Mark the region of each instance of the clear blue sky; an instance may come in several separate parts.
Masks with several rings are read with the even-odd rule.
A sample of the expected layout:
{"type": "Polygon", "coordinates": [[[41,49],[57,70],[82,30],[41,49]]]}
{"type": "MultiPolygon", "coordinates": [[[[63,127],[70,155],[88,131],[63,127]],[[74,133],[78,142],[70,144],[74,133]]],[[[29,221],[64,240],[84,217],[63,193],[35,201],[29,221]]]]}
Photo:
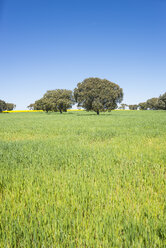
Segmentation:
{"type": "Polygon", "coordinates": [[[48,90],[60,88],[74,89],[77,83],[88,77],[96,77],[105,78],[118,84],[124,89],[124,102],[129,104],[138,103],[154,96],[158,96],[166,91],[166,0],[0,0],[0,99],[17,104],[17,109],[26,109],[27,105],[38,99],[48,90]]]}

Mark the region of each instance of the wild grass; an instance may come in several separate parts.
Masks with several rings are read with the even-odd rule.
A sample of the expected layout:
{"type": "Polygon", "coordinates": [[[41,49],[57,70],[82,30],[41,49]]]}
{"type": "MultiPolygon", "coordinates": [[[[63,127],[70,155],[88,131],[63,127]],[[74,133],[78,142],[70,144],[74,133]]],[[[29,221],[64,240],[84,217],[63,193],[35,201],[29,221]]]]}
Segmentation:
{"type": "Polygon", "coordinates": [[[71,247],[124,247],[150,247],[166,247],[166,151],[166,111],[114,111],[110,113],[104,113],[98,116],[94,113],[80,112],[71,112],[62,114],[56,113],[22,113],[0,114],[0,247],[71,247]]]}

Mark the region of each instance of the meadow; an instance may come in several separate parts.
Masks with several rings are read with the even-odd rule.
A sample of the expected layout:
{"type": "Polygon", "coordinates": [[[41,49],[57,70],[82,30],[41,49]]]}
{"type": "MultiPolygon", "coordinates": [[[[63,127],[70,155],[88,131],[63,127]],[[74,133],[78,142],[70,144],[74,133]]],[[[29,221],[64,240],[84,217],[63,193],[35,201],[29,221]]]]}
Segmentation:
{"type": "Polygon", "coordinates": [[[81,112],[53,113],[16,113],[0,114],[0,247],[4,248],[33,247],[79,248],[86,247],[103,248],[120,247],[141,248],[166,247],[166,120],[166,111],[113,111],[109,113],[103,113],[98,116],[92,112],[81,112]]]}

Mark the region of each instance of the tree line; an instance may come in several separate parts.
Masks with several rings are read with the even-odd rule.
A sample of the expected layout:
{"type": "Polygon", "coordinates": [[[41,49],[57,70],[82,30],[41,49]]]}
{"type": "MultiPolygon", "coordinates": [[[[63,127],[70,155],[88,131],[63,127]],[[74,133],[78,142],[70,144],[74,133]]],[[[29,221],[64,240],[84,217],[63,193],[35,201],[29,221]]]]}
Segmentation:
{"type": "MultiPolygon", "coordinates": [[[[42,110],[48,112],[48,111],[61,112],[59,113],[66,112],[68,108],[69,110],[76,102],[78,107],[80,107],[88,111],[95,111],[98,115],[100,112],[109,111],[118,108],[118,104],[122,102],[123,98],[123,89],[119,85],[105,79],[101,79],[96,77],[90,77],[77,84],[77,86],[74,90],[62,89],[48,90],[43,96],[43,97],[37,100],[33,103],[28,106],[29,109],[34,110],[42,110]]],[[[142,102],[138,104],[129,105],[122,103],[120,109],[124,109],[128,106],[130,110],[138,110],[136,109],[145,110],[166,110],[166,93],[165,93],[157,98],[156,97],[149,99],[145,102],[142,102]]],[[[7,103],[0,99],[0,112],[7,110],[12,110],[17,106],[12,103],[7,103]]]]}
{"type": "Polygon", "coordinates": [[[1,100],[0,101],[0,112],[5,111],[5,110],[9,111],[13,110],[16,106],[15,104],[11,103],[6,103],[5,101],[1,100]]]}
{"type": "Polygon", "coordinates": [[[76,103],[78,107],[81,107],[88,111],[94,110],[98,115],[99,112],[108,111],[114,110],[123,99],[123,92],[122,88],[118,85],[105,79],[95,78],[88,78],[83,81],[77,84],[77,86],[73,91],[65,89],[50,90],[45,93],[41,99],[35,101],[35,103],[29,105],[27,108],[37,110],[52,111],[56,112],[59,111],[60,113],[65,112],[70,108],[76,103]]]}
{"type": "Polygon", "coordinates": [[[138,104],[126,105],[128,104],[121,104],[120,109],[126,109],[124,108],[129,107],[130,110],[139,110],[137,109],[142,110],[166,110],[166,92],[162,95],[161,95],[157,98],[158,97],[154,97],[150,99],[149,98],[146,102],[142,102],[138,104]]]}

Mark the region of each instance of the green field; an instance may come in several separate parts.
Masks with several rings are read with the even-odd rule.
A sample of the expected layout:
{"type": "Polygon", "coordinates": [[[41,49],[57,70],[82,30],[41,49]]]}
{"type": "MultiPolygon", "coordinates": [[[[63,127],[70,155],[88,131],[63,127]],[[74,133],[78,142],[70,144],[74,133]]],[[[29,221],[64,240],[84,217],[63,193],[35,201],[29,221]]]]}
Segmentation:
{"type": "Polygon", "coordinates": [[[98,116],[94,113],[81,112],[70,112],[62,114],[56,113],[24,113],[0,114],[0,247],[4,248],[9,247],[42,247],[54,248],[63,247],[77,248],[88,247],[109,247],[133,247],[137,248],[142,247],[150,248],[155,247],[166,247],[166,120],[166,111],[113,111],[109,113],[103,113],[98,116]]]}

